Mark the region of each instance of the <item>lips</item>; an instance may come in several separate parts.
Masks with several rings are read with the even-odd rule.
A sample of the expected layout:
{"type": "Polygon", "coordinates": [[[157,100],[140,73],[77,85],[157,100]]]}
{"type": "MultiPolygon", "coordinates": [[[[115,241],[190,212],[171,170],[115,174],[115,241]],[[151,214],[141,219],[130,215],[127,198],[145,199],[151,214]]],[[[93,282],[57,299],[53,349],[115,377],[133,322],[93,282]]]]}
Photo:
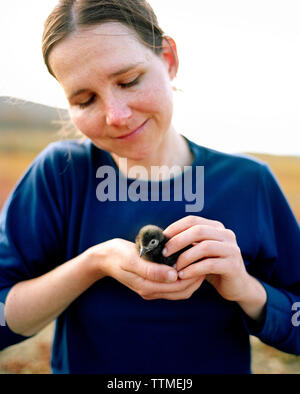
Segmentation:
{"type": "Polygon", "coordinates": [[[121,140],[131,138],[136,136],[142,132],[148,120],[148,118],[146,121],[142,123],[139,127],[128,133],[124,135],[117,137],[116,138],[116,139],[121,140]]]}

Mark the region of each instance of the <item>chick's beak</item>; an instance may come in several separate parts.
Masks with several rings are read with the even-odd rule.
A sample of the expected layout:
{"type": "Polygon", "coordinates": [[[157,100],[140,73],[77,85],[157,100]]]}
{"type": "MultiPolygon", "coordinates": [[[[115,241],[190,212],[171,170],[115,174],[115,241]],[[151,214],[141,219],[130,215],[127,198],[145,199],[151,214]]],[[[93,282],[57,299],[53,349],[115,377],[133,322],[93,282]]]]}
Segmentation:
{"type": "Polygon", "coordinates": [[[147,248],[141,246],[140,251],[140,256],[139,254],[140,257],[144,255],[146,253],[147,249],[147,248]]]}

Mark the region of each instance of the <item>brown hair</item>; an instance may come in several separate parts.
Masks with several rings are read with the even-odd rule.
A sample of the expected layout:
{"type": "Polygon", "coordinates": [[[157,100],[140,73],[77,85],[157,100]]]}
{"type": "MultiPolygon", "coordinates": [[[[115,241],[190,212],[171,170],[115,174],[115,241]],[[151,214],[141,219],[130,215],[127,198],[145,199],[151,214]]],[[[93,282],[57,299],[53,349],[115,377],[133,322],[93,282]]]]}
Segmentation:
{"type": "Polygon", "coordinates": [[[163,32],[158,24],[157,18],[153,10],[146,0],[59,0],[59,2],[45,21],[42,42],[42,50],[45,63],[50,73],[55,76],[49,64],[49,55],[52,48],[57,44],[79,28],[99,24],[104,22],[115,21],[123,23],[133,29],[144,44],[148,46],[157,54],[161,53],[163,32]]]}

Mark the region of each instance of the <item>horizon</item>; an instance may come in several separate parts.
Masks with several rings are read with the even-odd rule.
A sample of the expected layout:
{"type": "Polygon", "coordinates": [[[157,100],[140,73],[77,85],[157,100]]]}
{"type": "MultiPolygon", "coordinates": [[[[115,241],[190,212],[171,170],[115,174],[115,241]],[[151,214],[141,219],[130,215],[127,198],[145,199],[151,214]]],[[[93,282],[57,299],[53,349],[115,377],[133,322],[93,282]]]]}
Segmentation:
{"type": "MultiPolygon", "coordinates": [[[[0,96],[0,103],[2,98],[7,99],[8,99],[7,103],[10,104],[15,105],[22,104],[27,104],[41,106],[48,108],[51,110],[65,111],[69,111],[66,108],[53,106],[42,103],[31,101],[16,97],[8,96],[0,96]]],[[[290,154],[275,153],[262,151],[258,151],[252,150],[254,151],[245,150],[247,151],[241,151],[231,152],[234,154],[245,154],[261,156],[275,156],[273,157],[279,156],[283,158],[286,157],[300,159],[300,153],[290,154]]],[[[28,125],[24,125],[24,130],[25,128],[28,132],[28,125]]],[[[0,134],[1,136],[1,128],[1,123],[0,126],[0,134]]],[[[0,123],[1,121],[1,111],[0,113],[0,123]]],[[[199,145],[205,146],[204,143],[199,145]]],[[[213,149],[212,147],[208,146],[205,147],[207,147],[213,149]]]]}

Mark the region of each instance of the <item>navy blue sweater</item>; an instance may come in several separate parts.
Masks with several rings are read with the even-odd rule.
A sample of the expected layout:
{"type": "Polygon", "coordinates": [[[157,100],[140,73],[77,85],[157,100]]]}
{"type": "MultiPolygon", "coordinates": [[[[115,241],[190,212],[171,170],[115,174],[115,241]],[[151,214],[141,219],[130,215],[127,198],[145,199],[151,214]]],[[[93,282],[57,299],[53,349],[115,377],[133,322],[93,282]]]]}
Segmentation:
{"type": "MultiPolygon", "coordinates": [[[[197,166],[204,166],[204,204],[201,211],[192,214],[220,221],[228,228],[234,231],[248,272],[262,282],[267,292],[267,302],[265,320],[259,326],[246,316],[237,303],[224,300],[209,283],[204,281],[200,288],[187,300],[145,300],[113,278],[107,277],[98,281],[82,294],[57,318],[51,365],[54,373],[198,373],[251,373],[249,334],[255,335],[264,342],[284,352],[300,354],[300,317],[297,308],[300,297],[300,235],[299,226],[280,188],[266,164],[248,157],[221,153],[188,142],[195,157],[192,168],[194,192],[197,166]]],[[[133,242],[140,227],[149,223],[164,227],[187,215],[187,205],[192,202],[174,198],[174,178],[170,182],[170,201],[162,201],[162,189],[167,182],[159,182],[159,193],[150,201],[120,201],[118,194],[108,201],[99,201],[99,192],[105,179],[100,178],[99,167],[107,166],[115,172],[116,190],[118,191],[120,179],[117,167],[109,154],[95,147],[90,141],[76,141],[52,143],[36,158],[7,200],[0,217],[0,302],[4,303],[9,290],[17,282],[39,276],[76,256],[95,244],[114,238],[123,238],[133,242]]],[[[7,325],[0,325],[0,349],[26,338],[12,332],[7,325]]],[[[127,179],[127,188],[138,192],[134,179],[127,179]]]]}

